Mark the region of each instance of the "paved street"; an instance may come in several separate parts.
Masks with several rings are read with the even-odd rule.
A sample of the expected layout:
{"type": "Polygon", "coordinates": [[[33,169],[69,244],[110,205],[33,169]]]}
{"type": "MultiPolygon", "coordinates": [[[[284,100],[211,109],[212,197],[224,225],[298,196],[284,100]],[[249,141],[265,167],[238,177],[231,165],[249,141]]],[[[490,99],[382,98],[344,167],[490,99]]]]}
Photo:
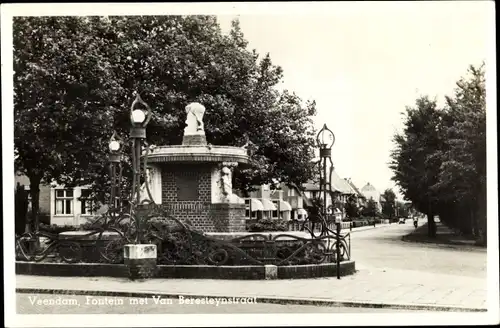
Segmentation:
{"type": "MultiPolygon", "coordinates": [[[[486,309],[486,281],[485,276],[486,252],[461,250],[429,245],[420,245],[401,241],[401,236],[411,231],[413,227],[411,223],[404,225],[395,224],[361,231],[352,231],[352,254],[358,270],[354,275],[344,277],[340,280],[333,278],[251,281],[195,279],[154,279],[142,281],[132,281],[122,278],[96,277],[56,277],[17,275],[16,288],[30,289],[35,294],[39,289],[92,291],[107,292],[140,293],[174,298],[178,295],[191,296],[232,297],[257,297],[260,303],[274,303],[278,301],[291,300],[306,304],[318,301],[338,306],[362,306],[357,311],[364,312],[366,307],[385,306],[412,309],[431,309],[443,311],[454,309],[486,309]]],[[[286,307],[269,307],[260,304],[257,311],[265,308],[271,311],[288,311],[286,307]]],[[[307,312],[307,306],[302,310],[307,312]]]]}
{"type": "Polygon", "coordinates": [[[426,273],[431,273],[456,275],[486,279],[486,251],[478,249],[468,250],[465,246],[460,250],[460,246],[452,248],[436,245],[405,242],[401,240],[401,236],[410,233],[414,228],[411,220],[407,220],[406,225],[394,223],[388,226],[352,234],[352,255],[355,261],[357,269],[371,268],[384,269],[399,269],[419,271],[426,273]]]}
{"type": "MultiPolygon", "coordinates": [[[[360,310],[352,307],[335,307],[325,306],[268,304],[264,303],[246,304],[221,304],[217,305],[213,299],[214,304],[194,304],[196,300],[191,304],[187,299],[171,298],[141,298],[69,295],[23,294],[17,293],[16,298],[17,314],[168,314],[187,314],[192,313],[205,314],[214,313],[221,314],[228,313],[232,314],[239,313],[356,313],[360,310]],[[56,305],[57,301],[62,304],[56,305]]],[[[391,312],[408,313],[416,311],[410,311],[391,309],[378,309],[370,308],[362,311],[365,312],[384,313],[391,312]]],[[[201,303],[211,300],[199,299],[201,303]]]]}

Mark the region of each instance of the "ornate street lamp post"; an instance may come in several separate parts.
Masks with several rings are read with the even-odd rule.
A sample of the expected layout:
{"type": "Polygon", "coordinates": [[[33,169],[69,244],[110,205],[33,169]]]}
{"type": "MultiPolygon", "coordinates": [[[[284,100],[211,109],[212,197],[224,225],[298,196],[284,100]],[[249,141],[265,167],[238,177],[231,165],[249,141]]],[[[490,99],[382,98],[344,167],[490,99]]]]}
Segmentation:
{"type": "MultiPolygon", "coordinates": [[[[316,141],[320,151],[320,163],[319,167],[320,179],[320,193],[323,192],[323,216],[326,221],[327,215],[327,188],[331,195],[331,178],[333,170],[333,164],[331,158],[331,149],[335,141],[335,137],[332,131],[324,124],[323,128],[317,133],[316,141]],[[327,159],[330,163],[329,178],[327,178],[327,159]]],[[[341,223],[336,219],[336,254],[337,274],[337,278],[340,279],[340,237],[341,223]]],[[[323,228],[322,236],[326,233],[327,229],[323,228]]],[[[332,209],[333,207],[333,197],[332,199],[332,209]]],[[[335,211],[333,211],[333,212],[335,216],[335,211]]]]}
{"type": "Polygon", "coordinates": [[[323,216],[326,220],[327,212],[327,190],[330,186],[331,179],[327,179],[327,159],[329,159],[331,167],[333,166],[331,160],[331,149],[335,141],[335,138],[333,133],[325,124],[322,129],[318,133],[316,139],[317,145],[320,151],[319,171],[320,181],[320,193],[323,192],[323,216]]]}
{"type": "Polygon", "coordinates": [[[110,154],[109,152],[110,172],[111,179],[110,202],[110,207],[113,218],[116,218],[117,213],[116,212],[117,208],[115,207],[118,199],[118,209],[121,213],[121,184],[122,166],[121,162],[122,150],[122,144],[121,140],[117,136],[116,132],[114,132],[110,139],[109,146],[110,154]],[[119,172],[117,172],[117,167],[119,168],[119,172]]]}
{"type": "MultiPolygon", "coordinates": [[[[143,140],[146,138],[146,127],[150,120],[152,115],[150,107],[142,100],[139,94],[137,94],[135,99],[131,106],[131,110],[130,117],[132,126],[130,132],[130,136],[132,140],[132,165],[133,175],[131,199],[131,215],[134,207],[140,205],[140,197],[141,177],[142,175],[146,176],[146,172],[147,168],[145,167],[141,171],[141,153],[143,140]],[[138,108],[138,105],[142,105],[145,109],[138,108]]],[[[142,236],[142,223],[139,216],[136,216],[137,224],[137,242],[141,244],[142,236]]]]}

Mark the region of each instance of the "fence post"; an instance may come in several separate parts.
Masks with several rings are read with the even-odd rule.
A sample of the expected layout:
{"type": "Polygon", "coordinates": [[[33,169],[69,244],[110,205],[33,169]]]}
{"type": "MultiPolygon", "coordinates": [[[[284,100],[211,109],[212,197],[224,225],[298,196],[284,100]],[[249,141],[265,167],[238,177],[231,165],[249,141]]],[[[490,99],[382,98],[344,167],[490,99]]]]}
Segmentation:
{"type": "Polygon", "coordinates": [[[349,259],[350,261],[352,257],[351,250],[351,241],[350,232],[349,234],[349,246],[348,244],[349,252],[349,259]]]}

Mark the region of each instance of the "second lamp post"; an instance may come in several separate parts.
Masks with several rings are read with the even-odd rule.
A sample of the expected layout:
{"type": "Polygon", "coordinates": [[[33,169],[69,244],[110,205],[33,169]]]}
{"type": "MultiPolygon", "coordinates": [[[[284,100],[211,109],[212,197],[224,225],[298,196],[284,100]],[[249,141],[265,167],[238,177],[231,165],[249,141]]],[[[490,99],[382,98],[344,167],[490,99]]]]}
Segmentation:
{"type": "MultiPolygon", "coordinates": [[[[320,164],[320,192],[323,191],[323,216],[326,222],[327,218],[327,191],[331,193],[331,178],[333,170],[333,164],[331,158],[331,149],[335,141],[335,137],[332,131],[324,124],[323,128],[317,133],[316,141],[320,151],[320,164]],[[330,173],[327,179],[327,158],[330,164],[330,173]]],[[[336,250],[337,278],[340,279],[340,240],[341,222],[336,221],[336,250]]],[[[332,207],[334,210],[333,201],[333,197],[332,200],[332,207]]]]}
{"type": "MultiPolygon", "coordinates": [[[[140,204],[140,197],[141,179],[142,171],[148,169],[144,167],[141,171],[141,161],[142,145],[143,141],[146,137],[146,127],[150,120],[152,115],[150,108],[141,98],[139,94],[137,94],[135,99],[131,106],[131,110],[130,114],[131,124],[130,136],[132,140],[132,165],[133,175],[131,199],[131,211],[140,204]],[[143,110],[137,107],[142,104],[143,110]]],[[[137,225],[137,242],[142,243],[142,223],[140,217],[134,212],[137,225]]]]}

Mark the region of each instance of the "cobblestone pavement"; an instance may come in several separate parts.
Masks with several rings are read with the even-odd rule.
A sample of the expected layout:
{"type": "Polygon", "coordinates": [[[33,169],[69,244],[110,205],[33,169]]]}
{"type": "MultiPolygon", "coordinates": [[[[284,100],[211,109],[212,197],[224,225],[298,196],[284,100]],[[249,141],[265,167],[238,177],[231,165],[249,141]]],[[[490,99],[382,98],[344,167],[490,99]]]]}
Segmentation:
{"type": "Polygon", "coordinates": [[[410,308],[428,307],[437,309],[444,307],[486,309],[486,252],[468,251],[402,242],[400,237],[412,229],[411,225],[393,225],[352,233],[352,253],[358,272],[354,275],[343,277],[340,281],[335,278],[253,281],[193,279],[155,279],[143,281],[131,281],[127,279],[103,277],[53,277],[18,275],[16,281],[17,288],[144,293],[171,295],[230,297],[246,297],[271,298],[295,301],[302,300],[335,302],[342,307],[342,302],[366,307],[383,305],[388,306],[406,306],[410,308]]]}
{"type": "MultiPolygon", "coordinates": [[[[16,298],[17,314],[186,314],[195,313],[199,314],[273,313],[357,313],[359,309],[348,307],[336,307],[303,305],[254,303],[242,304],[240,299],[235,300],[229,299],[221,300],[201,298],[197,299],[169,298],[120,297],[98,296],[66,295],[34,294],[17,293],[16,298]],[[227,304],[230,300],[233,304],[227,304]],[[237,300],[239,304],[234,304],[237,300]]],[[[390,309],[380,309],[372,308],[362,312],[385,313],[389,312],[410,313],[418,313],[420,312],[390,309]]]]}

